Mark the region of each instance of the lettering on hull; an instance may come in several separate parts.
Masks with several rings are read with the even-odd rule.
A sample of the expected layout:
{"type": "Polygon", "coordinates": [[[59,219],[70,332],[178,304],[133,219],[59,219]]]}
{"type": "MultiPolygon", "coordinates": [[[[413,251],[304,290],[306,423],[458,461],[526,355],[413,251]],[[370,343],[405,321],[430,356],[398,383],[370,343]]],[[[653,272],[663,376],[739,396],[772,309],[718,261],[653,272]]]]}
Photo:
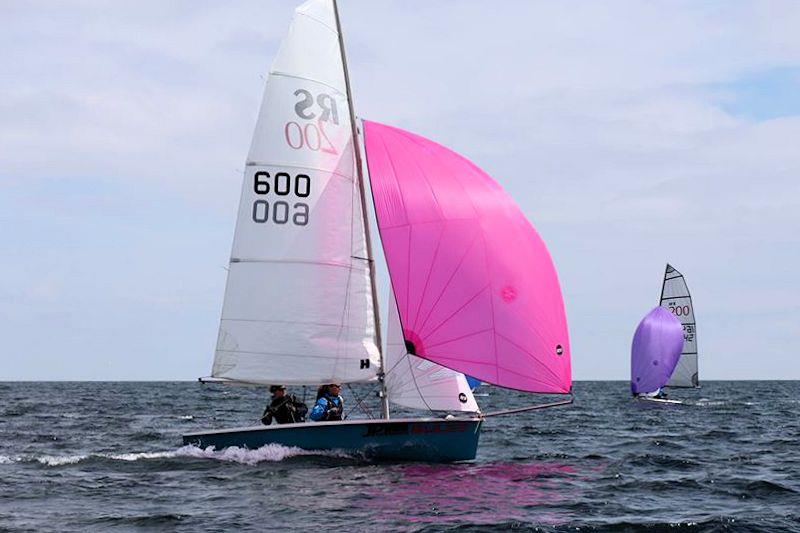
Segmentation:
{"type": "Polygon", "coordinates": [[[464,422],[425,422],[423,423],[401,423],[371,424],[367,426],[362,436],[367,437],[393,436],[398,435],[421,434],[452,433],[463,433],[468,431],[468,423],[464,422]]]}
{"type": "Polygon", "coordinates": [[[371,424],[366,426],[366,430],[363,436],[366,437],[384,436],[399,435],[409,435],[409,428],[410,424],[406,423],[392,423],[390,424],[371,424]]]}

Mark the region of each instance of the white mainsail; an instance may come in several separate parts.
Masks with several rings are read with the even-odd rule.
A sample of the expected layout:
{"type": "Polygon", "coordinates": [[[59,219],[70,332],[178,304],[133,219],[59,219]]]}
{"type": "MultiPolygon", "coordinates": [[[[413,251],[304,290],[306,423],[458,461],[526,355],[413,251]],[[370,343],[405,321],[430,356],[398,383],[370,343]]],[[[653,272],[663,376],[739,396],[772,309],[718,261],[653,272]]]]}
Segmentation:
{"type": "Polygon", "coordinates": [[[385,351],[386,387],[390,402],[410,408],[436,411],[453,411],[478,412],[479,408],[464,375],[422,358],[407,353],[399,315],[394,295],[390,288],[389,315],[387,330],[387,347],[385,351]]]}
{"type": "Polygon", "coordinates": [[[312,383],[369,381],[381,370],[360,197],[343,63],[332,0],[310,0],[297,9],[288,34],[270,71],[247,162],[238,215],[212,377],[252,383],[312,383]]]}
{"type": "Polygon", "coordinates": [[[680,321],[683,327],[684,337],[684,342],[682,354],[674,371],[667,385],[673,387],[699,387],[698,370],[698,358],[695,317],[691,297],[683,275],[668,263],[666,268],[660,301],[660,305],[674,314],[680,321]]]}

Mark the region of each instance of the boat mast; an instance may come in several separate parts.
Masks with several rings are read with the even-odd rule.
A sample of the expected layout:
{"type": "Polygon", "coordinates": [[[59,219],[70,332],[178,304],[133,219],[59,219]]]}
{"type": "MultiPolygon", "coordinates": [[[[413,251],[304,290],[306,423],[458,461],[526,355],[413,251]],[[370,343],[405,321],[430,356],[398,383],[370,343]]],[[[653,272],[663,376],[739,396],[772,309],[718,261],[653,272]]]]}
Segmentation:
{"type": "Polygon", "coordinates": [[[338,11],[337,0],[332,0],[336,22],[336,26],[342,61],[350,119],[355,157],[363,223],[365,234],[367,258],[370,278],[375,326],[375,336],[380,358],[380,366],[379,379],[381,386],[380,396],[381,402],[381,414],[383,419],[389,419],[389,409],[385,378],[385,369],[382,345],[379,309],[375,279],[375,263],[373,258],[366,201],[364,180],[358,134],[353,105],[341,25],[338,11]]]}

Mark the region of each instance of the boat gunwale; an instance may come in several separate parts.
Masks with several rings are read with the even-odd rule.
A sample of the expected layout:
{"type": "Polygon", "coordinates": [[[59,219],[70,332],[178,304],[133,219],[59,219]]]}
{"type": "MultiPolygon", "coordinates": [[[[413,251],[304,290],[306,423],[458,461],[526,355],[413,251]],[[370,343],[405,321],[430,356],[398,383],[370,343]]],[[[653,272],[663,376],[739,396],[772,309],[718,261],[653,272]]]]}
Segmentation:
{"type": "Polygon", "coordinates": [[[484,417],[457,417],[448,419],[442,418],[406,418],[384,419],[361,419],[325,422],[306,422],[283,424],[279,424],[252,426],[244,426],[233,428],[203,431],[182,434],[183,438],[216,434],[263,431],[271,431],[288,429],[307,428],[314,428],[335,427],[353,425],[391,424],[396,423],[444,423],[467,422],[483,422],[484,417]]]}

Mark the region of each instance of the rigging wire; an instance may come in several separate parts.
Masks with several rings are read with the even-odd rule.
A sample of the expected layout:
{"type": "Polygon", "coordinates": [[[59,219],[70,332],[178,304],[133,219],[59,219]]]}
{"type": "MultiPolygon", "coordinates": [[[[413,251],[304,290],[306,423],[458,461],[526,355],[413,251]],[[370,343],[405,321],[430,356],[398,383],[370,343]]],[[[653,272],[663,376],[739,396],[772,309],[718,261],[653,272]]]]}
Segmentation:
{"type": "Polygon", "coordinates": [[[366,405],[361,398],[355,391],[348,382],[346,385],[348,389],[355,399],[356,400],[356,404],[349,412],[345,414],[344,419],[349,418],[349,415],[358,407],[360,407],[363,413],[367,415],[369,419],[375,419],[370,409],[366,405]]]}
{"type": "Polygon", "coordinates": [[[404,357],[400,360],[407,359],[409,368],[413,383],[421,400],[429,411],[431,415],[435,416],[436,414],[434,410],[430,406],[427,402],[417,382],[416,377],[412,363],[411,359],[409,356],[410,354],[406,353],[404,357]]]}

